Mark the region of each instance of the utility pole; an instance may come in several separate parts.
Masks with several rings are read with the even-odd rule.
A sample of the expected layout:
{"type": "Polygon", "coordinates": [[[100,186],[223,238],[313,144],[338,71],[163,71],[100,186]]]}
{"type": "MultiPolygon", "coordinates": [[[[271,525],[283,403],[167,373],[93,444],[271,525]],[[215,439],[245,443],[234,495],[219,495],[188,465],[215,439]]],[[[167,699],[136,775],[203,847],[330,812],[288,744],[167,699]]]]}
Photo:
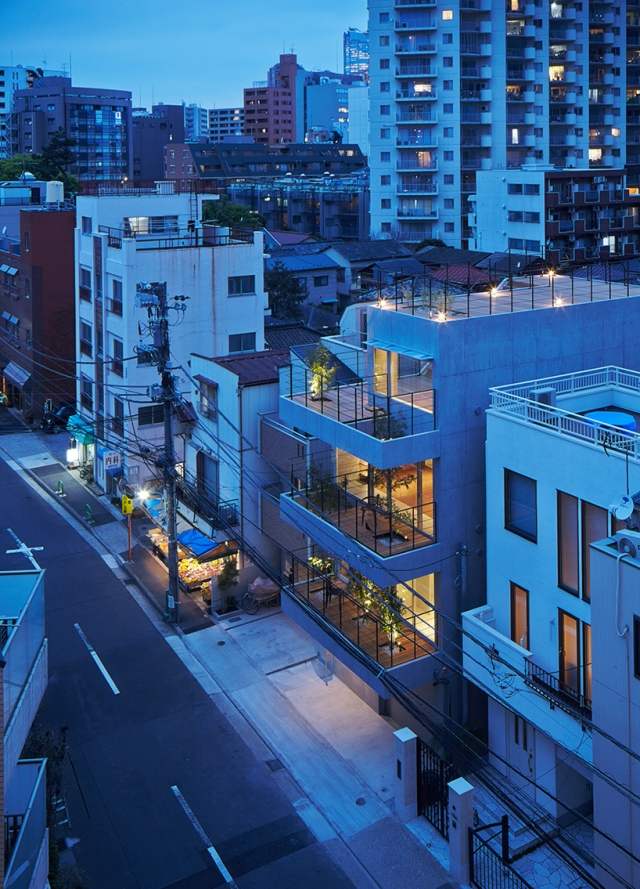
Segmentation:
{"type": "Polygon", "coordinates": [[[168,306],[166,282],[160,283],[138,284],[139,304],[147,308],[152,345],[139,347],[148,357],[149,362],[158,368],[161,382],[159,387],[153,387],[152,399],[163,404],[164,414],[164,456],[156,464],[162,468],[166,509],[168,550],[168,586],[166,600],[167,620],[179,624],[179,592],[176,487],[177,476],[173,429],[173,405],[178,399],[175,386],[175,379],[170,369],[169,311],[173,308],[184,312],[184,296],[174,296],[175,302],[183,305],[168,306]]]}

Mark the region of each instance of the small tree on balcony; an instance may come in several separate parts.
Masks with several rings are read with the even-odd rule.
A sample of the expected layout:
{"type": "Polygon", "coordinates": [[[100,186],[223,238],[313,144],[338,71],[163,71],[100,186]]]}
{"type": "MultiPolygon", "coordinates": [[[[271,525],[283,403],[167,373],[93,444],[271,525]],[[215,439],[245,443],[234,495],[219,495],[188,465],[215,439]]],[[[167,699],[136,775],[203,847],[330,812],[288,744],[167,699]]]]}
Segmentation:
{"type": "Polygon", "coordinates": [[[383,600],[378,607],[378,612],[381,626],[388,638],[388,643],[391,650],[396,646],[402,624],[401,616],[403,605],[402,601],[396,591],[396,587],[392,586],[381,592],[383,600]]]}
{"type": "Polygon", "coordinates": [[[309,357],[309,366],[311,373],[311,377],[309,385],[310,392],[312,400],[319,400],[328,398],[325,393],[331,386],[336,374],[337,368],[332,354],[324,345],[318,345],[309,357]]]}

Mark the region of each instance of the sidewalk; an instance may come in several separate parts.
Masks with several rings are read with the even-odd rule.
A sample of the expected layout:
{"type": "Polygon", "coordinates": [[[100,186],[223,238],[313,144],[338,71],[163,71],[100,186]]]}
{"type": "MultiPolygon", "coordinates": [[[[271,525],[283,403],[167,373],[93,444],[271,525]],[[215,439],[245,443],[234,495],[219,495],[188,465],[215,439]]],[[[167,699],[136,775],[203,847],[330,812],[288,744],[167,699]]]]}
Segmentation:
{"type": "Polygon", "coordinates": [[[394,759],[392,722],[378,715],[334,675],[325,682],[316,671],[318,651],[314,641],[278,610],[269,614],[228,621],[184,638],[187,646],[268,747],[273,769],[284,766],[326,821],[334,837],[344,842],[381,889],[421,889],[451,885],[447,872],[427,851],[414,832],[400,823],[393,812],[394,759]]]}

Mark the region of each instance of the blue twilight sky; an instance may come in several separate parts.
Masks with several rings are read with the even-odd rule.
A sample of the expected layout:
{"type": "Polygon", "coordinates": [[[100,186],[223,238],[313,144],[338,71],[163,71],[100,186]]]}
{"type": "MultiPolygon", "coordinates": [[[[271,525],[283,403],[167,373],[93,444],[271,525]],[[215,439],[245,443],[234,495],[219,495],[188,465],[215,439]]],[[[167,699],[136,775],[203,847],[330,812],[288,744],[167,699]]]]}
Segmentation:
{"type": "Polygon", "coordinates": [[[295,50],[303,67],[342,70],[342,32],[349,26],[366,28],[366,0],[179,0],[21,0],[20,4],[0,0],[0,64],[32,64],[58,68],[71,62],[74,83],[83,86],[102,86],[132,90],[134,104],[150,105],[152,101],[177,102],[184,100],[212,107],[231,105],[242,102],[242,88],[266,77],[266,71],[282,51],[295,50]]]}

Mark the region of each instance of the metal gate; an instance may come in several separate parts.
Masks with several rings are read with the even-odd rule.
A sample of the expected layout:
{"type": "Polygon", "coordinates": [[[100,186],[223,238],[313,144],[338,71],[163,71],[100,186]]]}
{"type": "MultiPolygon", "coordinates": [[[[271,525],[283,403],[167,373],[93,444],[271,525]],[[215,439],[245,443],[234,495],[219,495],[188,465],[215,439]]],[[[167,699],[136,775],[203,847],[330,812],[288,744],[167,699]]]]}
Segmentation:
{"type": "Polygon", "coordinates": [[[532,889],[531,885],[512,868],[509,862],[508,820],[505,815],[501,821],[493,824],[487,824],[474,829],[469,829],[468,837],[469,847],[470,879],[471,884],[479,889],[532,889]],[[501,853],[499,853],[488,844],[499,835],[501,836],[501,853]],[[500,830],[483,839],[479,836],[479,831],[500,827],[500,830]]]}
{"type": "Polygon", "coordinates": [[[448,800],[449,794],[448,783],[458,777],[458,772],[453,764],[445,761],[430,747],[422,740],[418,739],[417,749],[418,813],[425,816],[444,838],[448,839],[449,832],[448,815],[448,800]]]}

